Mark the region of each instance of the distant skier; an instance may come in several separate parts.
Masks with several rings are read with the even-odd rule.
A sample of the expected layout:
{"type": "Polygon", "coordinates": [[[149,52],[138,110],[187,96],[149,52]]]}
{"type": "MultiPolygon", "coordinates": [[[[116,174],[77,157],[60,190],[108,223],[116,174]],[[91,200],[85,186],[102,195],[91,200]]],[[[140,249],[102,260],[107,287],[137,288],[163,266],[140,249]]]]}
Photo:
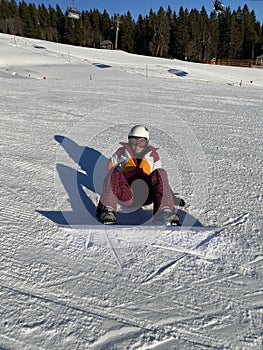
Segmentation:
{"type": "Polygon", "coordinates": [[[161,222],[167,225],[179,225],[179,217],[175,210],[174,206],[175,202],[174,197],[177,201],[177,204],[182,206],[185,204],[183,200],[174,196],[170,187],[166,171],[161,166],[161,162],[156,148],[149,144],[149,131],[144,125],[136,125],[129,131],[127,143],[120,143],[121,147],[115,152],[109,160],[107,167],[109,171],[104,180],[103,191],[98,204],[96,213],[99,221],[104,224],[116,224],[116,212],[118,203],[125,206],[139,207],[153,203],[153,213],[155,222],[161,222]]]}

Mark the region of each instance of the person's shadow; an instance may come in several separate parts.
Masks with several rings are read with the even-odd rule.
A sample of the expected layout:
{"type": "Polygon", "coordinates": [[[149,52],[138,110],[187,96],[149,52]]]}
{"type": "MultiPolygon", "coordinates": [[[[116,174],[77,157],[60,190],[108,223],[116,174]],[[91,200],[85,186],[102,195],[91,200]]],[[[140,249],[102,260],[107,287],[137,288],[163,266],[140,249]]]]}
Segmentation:
{"type": "MultiPolygon", "coordinates": [[[[57,164],[57,170],[61,181],[68,194],[68,200],[72,210],[58,211],[46,211],[38,210],[36,211],[59,225],[90,225],[99,224],[96,217],[96,202],[102,191],[104,178],[107,172],[107,163],[108,159],[98,151],[92,148],[85,146],[80,146],[72,140],[64,136],[56,135],[55,139],[64,149],[68,154],[81,169],[77,170],[62,164],[57,164]]],[[[149,223],[152,218],[152,210],[147,210],[141,208],[126,212],[117,212],[117,221],[119,224],[134,225],[140,225],[149,223]]],[[[202,227],[203,225],[194,217],[180,208],[178,211],[182,226],[189,226],[202,227]]]]}
{"type": "Polygon", "coordinates": [[[90,194],[94,193],[94,198],[101,193],[106,170],[107,158],[98,151],[92,148],[80,146],[72,140],[64,136],[56,135],[55,140],[60,143],[60,144],[68,154],[79,166],[81,171],[79,171],[63,164],[57,164],[57,170],[61,181],[68,194],[72,211],[37,211],[54,222],[60,225],[87,224],[92,224],[97,223],[96,216],[96,206],[94,202],[86,192],[88,190],[89,195],[90,194]]]}

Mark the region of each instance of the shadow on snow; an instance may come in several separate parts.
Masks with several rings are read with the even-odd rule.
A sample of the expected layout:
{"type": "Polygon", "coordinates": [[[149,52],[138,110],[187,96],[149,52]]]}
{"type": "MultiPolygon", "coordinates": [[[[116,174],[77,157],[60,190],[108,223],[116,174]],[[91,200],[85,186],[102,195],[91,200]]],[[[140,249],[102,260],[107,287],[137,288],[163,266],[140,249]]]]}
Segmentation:
{"type": "Polygon", "coordinates": [[[111,68],[111,66],[109,65],[104,64],[100,63],[94,63],[92,64],[98,68],[104,69],[107,68],[111,68]]]}
{"type": "Polygon", "coordinates": [[[168,69],[168,72],[177,76],[184,77],[187,75],[188,75],[188,73],[184,71],[176,69],[168,69]]]}

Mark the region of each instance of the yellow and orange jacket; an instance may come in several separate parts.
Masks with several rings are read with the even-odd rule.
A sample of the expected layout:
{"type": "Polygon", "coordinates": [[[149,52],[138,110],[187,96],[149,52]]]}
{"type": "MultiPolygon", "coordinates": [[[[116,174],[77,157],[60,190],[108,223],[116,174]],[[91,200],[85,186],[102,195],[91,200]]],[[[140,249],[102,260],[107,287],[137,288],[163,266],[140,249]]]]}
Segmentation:
{"type": "Polygon", "coordinates": [[[120,171],[124,173],[126,179],[137,178],[143,178],[147,177],[156,169],[161,168],[161,162],[158,154],[157,149],[150,145],[148,145],[146,149],[143,153],[142,159],[139,161],[136,159],[129,144],[127,143],[119,143],[122,145],[112,156],[109,160],[107,166],[108,170],[111,170],[113,168],[120,167],[120,171]]]}

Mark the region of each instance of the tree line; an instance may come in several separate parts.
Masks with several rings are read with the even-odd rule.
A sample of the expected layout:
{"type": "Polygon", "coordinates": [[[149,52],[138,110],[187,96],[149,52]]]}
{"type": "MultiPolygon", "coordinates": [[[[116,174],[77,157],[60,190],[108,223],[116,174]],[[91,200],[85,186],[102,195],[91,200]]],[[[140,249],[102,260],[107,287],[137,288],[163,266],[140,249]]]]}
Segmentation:
{"type": "Polygon", "coordinates": [[[151,56],[175,58],[198,62],[210,61],[213,57],[231,59],[252,59],[263,53],[263,26],[256,18],[254,10],[250,11],[247,5],[234,11],[228,7],[225,13],[219,14],[214,11],[208,15],[204,6],[199,12],[196,8],[190,10],[180,7],[178,14],[169,7],[165,10],[162,6],[157,12],[150,10],[149,14],[145,16],[139,15],[135,22],[129,11],[124,15],[116,14],[111,18],[105,9],[102,14],[96,9],[82,11],[78,20],[67,17],[58,5],[54,9],[50,4],[47,8],[43,3],[37,7],[33,2],[28,4],[24,1],[18,3],[14,0],[0,0],[0,32],[15,35],[46,40],[60,43],[93,47],[100,47],[102,40],[109,40],[115,43],[116,34],[118,34],[117,48],[132,53],[151,56]]]}

